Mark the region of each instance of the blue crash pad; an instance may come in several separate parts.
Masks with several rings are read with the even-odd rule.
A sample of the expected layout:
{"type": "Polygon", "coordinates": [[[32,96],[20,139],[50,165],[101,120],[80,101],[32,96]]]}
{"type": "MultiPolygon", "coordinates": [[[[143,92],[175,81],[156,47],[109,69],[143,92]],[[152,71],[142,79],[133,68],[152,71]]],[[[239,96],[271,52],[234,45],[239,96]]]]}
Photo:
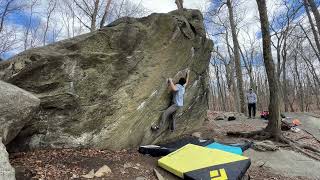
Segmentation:
{"type": "Polygon", "coordinates": [[[225,145],[218,143],[215,142],[215,143],[210,144],[206,146],[207,148],[214,149],[222,150],[223,151],[232,153],[240,155],[243,155],[242,149],[240,147],[236,147],[227,145],[225,145]]]}

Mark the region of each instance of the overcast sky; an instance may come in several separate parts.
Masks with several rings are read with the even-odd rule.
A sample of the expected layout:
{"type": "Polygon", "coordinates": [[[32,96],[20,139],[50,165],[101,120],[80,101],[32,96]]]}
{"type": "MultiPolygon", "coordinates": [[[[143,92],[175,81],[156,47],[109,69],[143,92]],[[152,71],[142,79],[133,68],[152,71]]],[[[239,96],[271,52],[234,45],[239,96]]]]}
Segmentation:
{"type": "MultiPolygon", "coordinates": [[[[131,0],[136,3],[142,2],[141,3],[142,5],[148,9],[153,12],[164,13],[166,13],[176,9],[177,8],[175,2],[175,0],[131,0]]],[[[206,8],[210,6],[211,0],[184,0],[184,6],[185,8],[196,9],[204,10],[206,8]]]]}

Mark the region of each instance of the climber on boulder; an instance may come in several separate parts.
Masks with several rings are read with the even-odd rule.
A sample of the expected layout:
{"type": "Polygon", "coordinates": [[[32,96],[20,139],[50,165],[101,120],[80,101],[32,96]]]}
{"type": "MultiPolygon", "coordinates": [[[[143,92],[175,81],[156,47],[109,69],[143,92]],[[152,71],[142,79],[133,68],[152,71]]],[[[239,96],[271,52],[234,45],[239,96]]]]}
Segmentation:
{"type": "MultiPolygon", "coordinates": [[[[169,117],[169,116],[174,114],[176,111],[182,107],[183,107],[184,96],[185,92],[185,87],[187,86],[189,79],[189,75],[190,71],[188,70],[187,69],[186,77],[180,78],[178,82],[179,83],[174,84],[172,78],[169,78],[168,81],[168,85],[171,91],[173,91],[173,97],[171,105],[166,109],[162,115],[162,117],[159,125],[152,127],[153,130],[157,130],[163,127],[163,126],[169,117]]],[[[171,121],[169,126],[172,132],[173,131],[174,131],[176,127],[175,126],[175,118],[173,117],[171,121]]]]}

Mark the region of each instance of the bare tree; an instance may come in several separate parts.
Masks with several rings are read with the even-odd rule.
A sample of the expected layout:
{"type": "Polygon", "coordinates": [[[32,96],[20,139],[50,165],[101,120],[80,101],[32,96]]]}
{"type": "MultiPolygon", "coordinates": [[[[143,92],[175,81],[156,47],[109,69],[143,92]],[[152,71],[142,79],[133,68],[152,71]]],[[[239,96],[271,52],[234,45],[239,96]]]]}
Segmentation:
{"type": "Polygon", "coordinates": [[[140,17],[146,15],[149,11],[141,5],[142,1],[143,0],[140,0],[138,4],[133,3],[129,0],[121,0],[117,2],[116,2],[113,4],[112,13],[113,20],[123,17],[140,17]]]}
{"type": "Polygon", "coordinates": [[[31,34],[33,33],[30,31],[35,31],[33,32],[37,31],[37,27],[33,27],[34,29],[32,30],[31,27],[32,26],[34,26],[33,21],[34,15],[34,11],[36,4],[37,6],[38,0],[31,0],[29,6],[29,10],[30,10],[28,22],[24,27],[25,31],[24,29],[24,50],[28,49],[30,47],[34,47],[34,43],[35,39],[34,37],[36,33],[31,34]],[[30,36],[30,40],[29,38],[30,36]]]}
{"type": "Polygon", "coordinates": [[[0,40],[1,38],[0,45],[0,58],[6,53],[13,49],[18,42],[17,37],[17,30],[15,29],[4,29],[0,34],[0,40]]]}
{"type": "Polygon", "coordinates": [[[295,55],[294,58],[294,67],[298,83],[299,86],[298,87],[299,90],[298,93],[299,91],[298,96],[300,101],[299,105],[301,113],[302,112],[304,111],[304,95],[303,86],[300,74],[298,68],[297,55],[295,55]]]}
{"type": "Polygon", "coordinates": [[[25,3],[19,2],[19,4],[17,0],[2,0],[0,4],[0,32],[4,31],[3,30],[5,21],[8,16],[13,13],[21,10],[25,7],[25,3]]]}
{"type": "Polygon", "coordinates": [[[253,72],[254,70],[253,64],[256,63],[256,64],[259,62],[256,62],[258,58],[256,57],[258,53],[256,45],[256,38],[252,38],[247,31],[247,37],[249,41],[249,43],[248,41],[249,47],[245,47],[245,45],[243,45],[243,48],[240,48],[240,51],[245,68],[248,73],[250,84],[249,86],[255,90],[256,92],[256,86],[254,74],[253,72]]]}
{"type": "MultiPolygon", "coordinates": [[[[90,1],[89,2],[85,0],[73,0],[73,2],[80,11],[81,12],[90,20],[89,24],[83,21],[81,17],[78,15],[76,15],[76,16],[81,23],[86,27],[92,31],[96,30],[96,24],[98,12],[99,10],[100,0],[96,0],[90,1]]],[[[74,9],[70,8],[70,10],[74,11],[74,9]]],[[[69,6],[71,7],[70,4],[69,6]]]]}
{"type": "MultiPolygon", "coordinates": [[[[310,13],[308,5],[308,0],[304,0],[304,2],[303,2],[306,13],[310,24],[311,29],[313,34],[317,49],[317,52],[314,48],[316,55],[317,53],[318,57],[319,63],[320,61],[320,55],[319,57],[320,50],[320,46],[319,37],[316,29],[314,25],[313,20],[310,13]]],[[[308,37],[308,36],[302,25],[300,25],[300,26],[304,32],[307,37],[308,37]]],[[[312,45],[312,44],[311,40],[309,43],[312,45]]]]}
{"type": "Polygon", "coordinates": [[[59,18],[60,17],[63,24],[62,28],[66,31],[66,35],[65,38],[70,38],[86,32],[87,29],[83,27],[83,26],[79,20],[77,19],[76,12],[69,9],[76,9],[75,5],[73,3],[69,3],[69,1],[59,1],[57,10],[59,14],[59,18]]]}
{"type": "Polygon", "coordinates": [[[226,63],[225,62],[226,70],[228,75],[229,83],[231,88],[230,88],[230,92],[234,93],[233,94],[234,99],[235,103],[234,103],[236,107],[234,108],[238,111],[236,112],[241,112],[241,105],[239,96],[239,92],[237,88],[236,83],[234,76],[235,63],[234,56],[232,53],[232,48],[229,42],[228,30],[226,30],[226,36],[225,36],[227,47],[229,58],[230,60],[228,64],[226,63]],[[231,89],[232,88],[232,91],[231,89]]]}
{"type": "Polygon", "coordinates": [[[276,138],[277,139],[279,139],[281,132],[280,105],[280,100],[279,96],[280,92],[276,75],[275,69],[275,65],[273,61],[271,50],[271,38],[269,28],[269,24],[267,11],[266,0],[256,0],[258,7],[260,17],[262,37],[263,43],[263,52],[264,62],[268,78],[270,98],[269,109],[270,114],[270,118],[266,130],[271,132],[272,136],[276,138]]]}
{"type": "Polygon", "coordinates": [[[0,57],[2,57],[9,54],[7,53],[16,48],[17,48],[18,40],[17,34],[19,34],[18,29],[15,27],[11,25],[6,24],[6,21],[10,15],[19,12],[23,10],[27,7],[27,3],[25,1],[9,0],[2,0],[0,4],[0,57]]]}
{"type": "Polygon", "coordinates": [[[46,22],[45,26],[43,38],[43,46],[46,45],[47,37],[47,35],[48,31],[51,18],[52,14],[56,7],[57,3],[57,1],[55,0],[50,0],[48,4],[48,5],[46,13],[46,19],[45,24],[46,22]]]}
{"type": "Polygon", "coordinates": [[[240,101],[240,109],[242,113],[246,112],[244,96],[243,85],[242,69],[241,68],[240,46],[237,37],[236,26],[235,24],[233,12],[233,8],[231,2],[231,0],[227,0],[227,5],[229,13],[229,18],[232,35],[233,40],[235,65],[237,78],[237,83],[240,101]]]}
{"type": "Polygon", "coordinates": [[[137,5],[129,0],[121,0],[117,1],[107,0],[99,1],[101,0],[94,0],[90,1],[84,0],[67,0],[64,2],[72,13],[72,17],[73,16],[86,28],[92,32],[98,28],[96,27],[102,28],[108,20],[114,20],[126,16],[134,17],[144,15],[148,12],[141,4],[141,0],[137,5]]]}
{"type": "Polygon", "coordinates": [[[110,13],[110,7],[112,0],[107,0],[107,1],[104,12],[102,18],[100,22],[100,27],[101,29],[104,25],[106,21],[107,17],[110,13]]]}
{"type": "MultiPolygon", "coordinates": [[[[214,28],[213,32],[209,33],[211,37],[212,36],[216,37],[218,42],[223,44],[220,53],[217,48],[214,52],[218,54],[222,61],[224,65],[224,74],[226,75],[226,79],[229,95],[225,97],[226,101],[225,103],[230,102],[230,106],[226,106],[228,110],[235,110],[241,113],[241,107],[243,112],[246,110],[245,106],[240,103],[239,86],[237,86],[237,81],[238,75],[236,72],[235,54],[235,50],[234,43],[230,43],[230,37],[233,41],[233,36],[230,23],[230,18],[228,14],[228,8],[225,3],[221,2],[220,6],[216,8],[212,9],[206,13],[205,18],[206,24],[212,24],[214,28]]],[[[242,16],[241,18],[239,14],[240,10],[239,12],[233,12],[237,17],[234,22],[235,27],[241,26],[241,22],[242,16]]],[[[238,63],[241,64],[238,66],[240,69],[242,71],[241,63],[238,63]]],[[[238,8],[241,4],[236,4],[238,8]]],[[[242,83],[242,86],[246,85],[246,83],[242,83]]],[[[237,31],[236,33],[239,33],[239,28],[237,31]]],[[[242,77],[242,72],[241,73],[241,79],[242,77]]],[[[244,97],[243,100],[244,103],[244,97]]]]}
{"type": "Polygon", "coordinates": [[[315,20],[318,30],[319,36],[320,34],[320,14],[317,6],[314,0],[307,0],[310,6],[314,16],[315,20]]]}
{"type": "Polygon", "coordinates": [[[183,10],[183,0],[175,0],[175,2],[177,6],[178,10],[183,10]]]}
{"type": "Polygon", "coordinates": [[[96,25],[99,9],[100,11],[100,0],[94,0],[90,1],[82,0],[67,0],[63,2],[66,4],[70,11],[72,11],[74,17],[76,17],[79,22],[84,26],[91,31],[97,30],[96,29],[96,25]]]}
{"type": "MultiPolygon", "coordinates": [[[[320,61],[319,38],[318,31],[311,6],[307,0],[303,0],[304,2],[280,0],[278,4],[282,11],[277,12],[272,20],[270,28],[272,36],[271,41],[276,53],[276,63],[274,67],[275,78],[278,82],[279,98],[280,108],[284,108],[285,111],[312,111],[320,109],[320,93],[318,90],[320,87],[320,75],[318,70],[320,61]],[[306,16],[301,16],[303,6],[306,10],[306,16]]],[[[206,23],[212,31],[207,33],[217,41],[218,46],[223,48],[217,48],[213,50],[220,62],[216,63],[215,74],[214,86],[216,99],[220,102],[223,98],[226,104],[230,103],[225,107],[216,105],[215,108],[231,111],[230,102],[235,99],[233,103],[236,108],[241,106],[236,104],[237,94],[239,97],[238,87],[234,92],[232,87],[236,87],[233,82],[237,80],[233,73],[236,73],[235,56],[235,43],[229,42],[228,39],[233,37],[230,19],[228,12],[229,8],[224,8],[227,0],[218,2],[222,3],[216,8],[211,9],[206,14],[206,23]],[[228,92],[223,89],[225,80],[227,86],[228,92]]],[[[256,86],[256,91],[259,99],[258,106],[261,110],[265,108],[273,101],[270,97],[275,97],[269,92],[274,89],[268,86],[270,76],[265,71],[265,67],[260,64],[259,60],[262,54],[262,50],[259,43],[255,45],[255,38],[246,37],[244,26],[241,22],[241,2],[229,0],[233,6],[234,18],[236,26],[236,36],[242,36],[245,40],[241,41],[241,45],[239,51],[242,58],[241,61],[245,67],[241,70],[247,72],[242,75],[244,88],[256,86]]],[[[271,129],[269,124],[268,130],[271,129]]],[[[254,31],[254,37],[256,36],[254,31]]]]}
{"type": "Polygon", "coordinates": [[[285,111],[288,111],[289,106],[288,102],[287,75],[287,56],[288,40],[295,26],[294,21],[297,17],[302,6],[291,2],[290,1],[282,0],[279,4],[284,7],[281,13],[274,16],[272,20],[271,28],[273,32],[273,39],[272,44],[276,50],[277,64],[277,77],[279,81],[279,85],[281,85],[283,102],[285,111]],[[282,84],[280,78],[282,73],[282,84]]]}
{"type": "Polygon", "coordinates": [[[224,57],[220,54],[218,50],[214,53],[215,56],[213,58],[213,62],[211,62],[212,67],[214,67],[217,82],[218,96],[219,102],[222,106],[222,110],[225,111],[227,111],[226,105],[227,107],[226,94],[226,88],[222,79],[221,81],[222,76],[222,72],[221,63],[218,64],[217,62],[220,60],[224,62],[226,62],[225,61],[224,57]]]}

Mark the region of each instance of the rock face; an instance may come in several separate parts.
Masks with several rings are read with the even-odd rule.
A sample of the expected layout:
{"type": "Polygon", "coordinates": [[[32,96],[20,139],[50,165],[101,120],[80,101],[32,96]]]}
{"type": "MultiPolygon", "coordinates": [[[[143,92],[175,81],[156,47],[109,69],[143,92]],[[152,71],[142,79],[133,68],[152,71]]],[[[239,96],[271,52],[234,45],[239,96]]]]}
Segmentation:
{"type": "Polygon", "coordinates": [[[2,144],[1,139],[0,137],[0,180],[15,180],[15,172],[14,168],[10,165],[7,150],[6,152],[6,147],[2,144]]]}
{"type": "Polygon", "coordinates": [[[22,147],[31,148],[50,147],[54,148],[67,147],[92,147],[114,149],[118,149],[136,146],[140,144],[153,143],[177,136],[200,125],[206,116],[207,105],[208,77],[207,70],[211,54],[212,41],[207,39],[204,28],[202,14],[196,10],[184,10],[184,12],[174,11],[167,14],[153,14],[147,17],[138,19],[132,18],[122,18],[97,31],[66,40],[47,46],[26,51],[14,57],[9,61],[0,63],[0,78],[36,94],[41,100],[41,112],[21,132],[11,145],[18,144],[22,147]],[[191,76],[190,83],[186,90],[184,108],[177,115],[177,131],[173,133],[163,132],[155,133],[150,130],[151,125],[158,122],[164,109],[168,107],[171,101],[167,86],[167,78],[172,76],[176,80],[183,75],[186,68],[191,69],[191,76]]]}
{"type": "Polygon", "coordinates": [[[22,128],[27,124],[28,124],[31,119],[34,115],[40,103],[39,99],[30,93],[13,85],[7,83],[0,80],[0,136],[2,139],[4,144],[8,144],[12,139],[16,137],[22,128]]]}

